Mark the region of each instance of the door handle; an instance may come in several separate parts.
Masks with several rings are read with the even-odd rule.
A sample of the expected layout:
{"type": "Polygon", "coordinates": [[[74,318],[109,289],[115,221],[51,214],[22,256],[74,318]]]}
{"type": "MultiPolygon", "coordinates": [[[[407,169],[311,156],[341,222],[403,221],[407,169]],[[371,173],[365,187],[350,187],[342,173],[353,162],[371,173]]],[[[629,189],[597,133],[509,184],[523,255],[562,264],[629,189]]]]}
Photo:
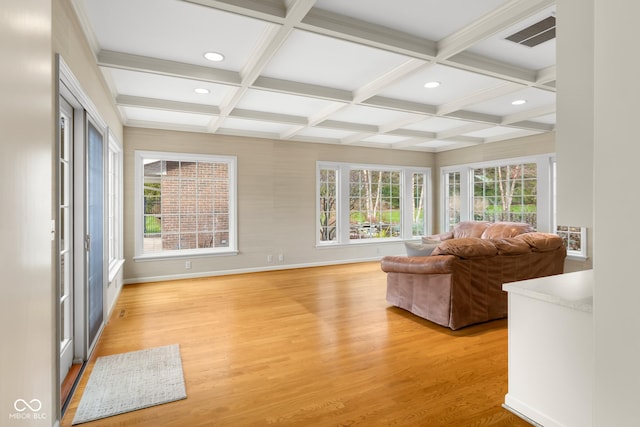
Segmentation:
{"type": "Polygon", "coordinates": [[[90,250],[90,247],[91,239],[89,234],[88,233],[85,237],[85,241],[84,242],[85,246],[85,250],[88,251],[90,250]]]}

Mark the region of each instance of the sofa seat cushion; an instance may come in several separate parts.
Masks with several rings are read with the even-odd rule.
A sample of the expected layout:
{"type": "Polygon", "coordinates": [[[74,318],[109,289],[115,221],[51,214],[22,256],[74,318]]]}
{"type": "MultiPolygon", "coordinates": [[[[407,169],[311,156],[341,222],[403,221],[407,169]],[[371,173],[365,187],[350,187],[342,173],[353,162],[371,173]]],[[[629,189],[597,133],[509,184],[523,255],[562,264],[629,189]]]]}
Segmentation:
{"type": "Polygon", "coordinates": [[[439,244],[432,253],[432,255],[453,255],[463,259],[469,259],[495,256],[499,253],[495,245],[489,240],[481,239],[478,237],[468,237],[466,238],[461,238],[446,240],[439,244]]]}
{"type": "Polygon", "coordinates": [[[563,246],[563,241],[561,237],[554,234],[538,232],[530,232],[532,233],[527,233],[516,236],[516,238],[525,242],[530,246],[533,252],[546,252],[555,250],[563,246]]]}
{"type": "Polygon", "coordinates": [[[529,253],[532,251],[530,246],[526,241],[512,237],[513,238],[509,238],[497,239],[491,241],[496,247],[498,251],[498,255],[503,255],[507,256],[518,255],[529,253]]]}
{"type": "Polygon", "coordinates": [[[526,223],[512,222],[497,222],[488,225],[480,237],[484,239],[491,239],[508,238],[518,236],[518,235],[536,231],[533,227],[526,223]]]}

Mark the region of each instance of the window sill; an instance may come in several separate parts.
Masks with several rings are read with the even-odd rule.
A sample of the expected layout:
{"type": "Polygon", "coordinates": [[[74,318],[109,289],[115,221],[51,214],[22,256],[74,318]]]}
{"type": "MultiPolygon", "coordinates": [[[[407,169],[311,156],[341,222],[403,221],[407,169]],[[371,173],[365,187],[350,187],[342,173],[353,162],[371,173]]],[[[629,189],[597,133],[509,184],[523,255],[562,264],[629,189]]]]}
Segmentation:
{"type": "Polygon", "coordinates": [[[371,245],[392,244],[403,243],[406,239],[398,238],[389,238],[385,239],[364,239],[351,241],[347,243],[338,243],[340,242],[322,244],[316,243],[315,247],[318,249],[327,249],[341,247],[347,247],[371,245]]]}
{"type": "Polygon", "coordinates": [[[162,260],[178,259],[191,258],[210,257],[229,256],[233,256],[238,255],[239,251],[235,250],[227,250],[229,251],[209,252],[203,252],[167,253],[160,253],[137,255],[132,259],[136,262],[142,262],[162,260]]]}
{"type": "Polygon", "coordinates": [[[575,253],[567,252],[567,259],[571,260],[580,261],[586,261],[590,258],[587,256],[579,253],[575,253]]]}

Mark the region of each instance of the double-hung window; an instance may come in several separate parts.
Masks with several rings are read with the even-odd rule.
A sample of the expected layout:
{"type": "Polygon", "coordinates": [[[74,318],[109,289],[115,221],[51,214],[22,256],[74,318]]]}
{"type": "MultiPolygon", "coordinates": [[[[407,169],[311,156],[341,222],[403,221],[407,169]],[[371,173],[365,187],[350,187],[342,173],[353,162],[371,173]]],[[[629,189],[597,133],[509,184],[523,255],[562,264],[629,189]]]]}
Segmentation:
{"type": "Polygon", "coordinates": [[[418,168],[325,162],[317,162],[317,218],[318,228],[317,241],[318,245],[358,243],[399,239],[408,239],[426,234],[427,230],[427,202],[430,192],[430,170],[426,168],[418,168]]]}
{"type": "Polygon", "coordinates": [[[141,258],[219,254],[236,252],[237,245],[236,230],[236,157],[140,151],[135,152],[136,192],[136,257],[141,258]]]}
{"type": "Polygon", "coordinates": [[[552,156],[544,155],[530,158],[522,158],[447,167],[442,170],[443,218],[442,230],[450,230],[458,222],[468,220],[496,222],[503,221],[526,222],[541,231],[553,231],[553,188],[551,179],[552,156]]]}

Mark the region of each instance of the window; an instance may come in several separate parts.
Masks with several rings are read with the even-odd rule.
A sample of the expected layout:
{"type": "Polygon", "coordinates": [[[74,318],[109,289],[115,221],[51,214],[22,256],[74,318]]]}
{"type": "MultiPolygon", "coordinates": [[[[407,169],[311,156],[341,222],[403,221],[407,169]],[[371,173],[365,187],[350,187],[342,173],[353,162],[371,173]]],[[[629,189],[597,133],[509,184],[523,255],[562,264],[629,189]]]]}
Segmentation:
{"type": "Polygon", "coordinates": [[[317,178],[318,186],[318,221],[319,225],[318,244],[323,245],[329,244],[352,243],[393,239],[408,239],[426,234],[427,226],[427,202],[430,189],[430,170],[408,168],[319,162],[317,178]]]}
{"type": "Polygon", "coordinates": [[[108,194],[107,205],[108,239],[109,281],[113,280],[111,276],[115,275],[123,262],[122,215],[122,152],[121,148],[110,133],[109,140],[107,166],[107,175],[108,194]]]}
{"type": "Polygon", "coordinates": [[[449,230],[456,224],[460,222],[461,200],[461,184],[460,180],[461,172],[451,172],[445,175],[447,196],[448,203],[446,205],[447,212],[446,217],[448,227],[447,230],[449,230]]]}
{"type": "Polygon", "coordinates": [[[535,228],[537,224],[537,165],[532,163],[476,168],[474,170],[473,220],[494,222],[503,221],[526,222],[535,228]]]}
{"type": "Polygon", "coordinates": [[[552,171],[553,159],[551,154],[532,158],[524,158],[443,168],[443,230],[449,230],[457,223],[465,220],[488,221],[492,222],[504,221],[527,222],[540,231],[553,232],[553,198],[552,171]]]}
{"type": "Polygon", "coordinates": [[[168,256],[227,253],[236,251],[236,194],[236,157],[229,157],[151,152],[136,152],[136,208],[137,230],[136,252],[138,257],[163,257],[168,256]]]}

